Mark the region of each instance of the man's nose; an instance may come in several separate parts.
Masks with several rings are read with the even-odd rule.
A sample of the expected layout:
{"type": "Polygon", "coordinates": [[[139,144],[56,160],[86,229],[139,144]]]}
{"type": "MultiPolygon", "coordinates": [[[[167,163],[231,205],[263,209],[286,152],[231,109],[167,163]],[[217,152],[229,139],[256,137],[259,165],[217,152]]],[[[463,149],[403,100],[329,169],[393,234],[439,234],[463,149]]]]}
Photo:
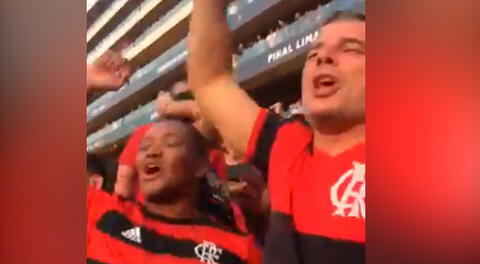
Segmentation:
{"type": "Polygon", "coordinates": [[[162,150],[160,149],[151,149],[147,152],[146,157],[149,158],[157,158],[162,156],[162,150]]]}
{"type": "Polygon", "coordinates": [[[336,61],[332,56],[328,54],[323,54],[325,55],[319,55],[317,59],[317,66],[324,65],[336,65],[336,61]]]}

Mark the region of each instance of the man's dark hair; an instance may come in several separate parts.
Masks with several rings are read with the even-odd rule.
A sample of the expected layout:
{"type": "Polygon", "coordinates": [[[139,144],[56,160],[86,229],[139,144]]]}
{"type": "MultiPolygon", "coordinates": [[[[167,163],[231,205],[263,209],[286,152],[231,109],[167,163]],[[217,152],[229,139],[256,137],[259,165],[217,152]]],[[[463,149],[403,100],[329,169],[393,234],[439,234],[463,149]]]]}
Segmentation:
{"type": "Polygon", "coordinates": [[[199,131],[195,128],[190,120],[185,118],[170,117],[168,118],[163,119],[159,122],[166,121],[170,121],[179,122],[183,124],[187,129],[188,136],[190,137],[192,145],[192,149],[193,149],[195,154],[200,157],[208,157],[208,151],[207,142],[206,140],[199,131]]]}
{"type": "MultiPolygon", "coordinates": [[[[218,182],[218,180],[213,179],[207,175],[206,175],[200,179],[199,192],[199,210],[204,213],[213,217],[225,226],[234,229],[238,229],[234,221],[233,210],[231,207],[229,199],[222,190],[222,186],[218,182]]],[[[177,118],[169,118],[162,121],[174,121],[179,122],[185,125],[191,138],[192,149],[198,157],[203,157],[208,159],[208,143],[199,131],[193,126],[191,122],[177,118]]]]}
{"type": "Polygon", "coordinates": [[[103,177],[105,177],[105,167],[102,160],[98,157],[92,154],[87,154],[87,172],[89,175],[94,174],[98,174],[102,176],[103,177]]]}
{"type": "Polygon", "coordinates": [[[348,10],[340,10],[334,12],[326,17],[323,23],[323,27],[324,26],[333,22],[339,21],[342,20],[349,20],[366,21],[366,19],[365,15],[361,13],[348,10]]]}

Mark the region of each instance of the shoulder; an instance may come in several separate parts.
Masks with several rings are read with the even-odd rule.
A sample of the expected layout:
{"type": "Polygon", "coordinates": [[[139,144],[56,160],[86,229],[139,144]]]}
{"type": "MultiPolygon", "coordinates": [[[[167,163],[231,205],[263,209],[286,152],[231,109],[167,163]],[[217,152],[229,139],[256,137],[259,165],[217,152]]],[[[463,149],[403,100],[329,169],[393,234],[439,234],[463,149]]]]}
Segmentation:
{"type": "Polygon", "coordinates": [[[276,145],[284,146],[285,145],[294,145],[292,144],[298,145],[298,143],[311,143],[313,138],[313,133],[312,129],[310,125],[304,118],[299,116],[295,116],[295,117],[284,119],[281,122],[277,135],[276,145]]]}
{"type": "Polygon", "coordinates": [[[135,203],[127,200],[115,194],[109,193],[103,190],[99,190],[92,187],[89,187],[87,191],[87,214],[89,218],[93,220],[98,218],[108,210],[120,210],[122,211],[127,208],[134,207],[135,203]]]}

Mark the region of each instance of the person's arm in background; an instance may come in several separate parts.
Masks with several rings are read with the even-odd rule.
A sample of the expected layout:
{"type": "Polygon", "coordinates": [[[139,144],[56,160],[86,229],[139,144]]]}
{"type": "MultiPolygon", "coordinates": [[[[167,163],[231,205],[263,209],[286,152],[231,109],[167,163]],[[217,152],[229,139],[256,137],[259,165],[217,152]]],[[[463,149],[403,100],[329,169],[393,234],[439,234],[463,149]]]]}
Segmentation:
{"type": "Polygon", "coordinates": [[[133,199],[135,194],[136,173],[135,169],[127,165],[125,165],[119,164],[117,172],[117,177],[114,188],[114,193],[118,195],[127,199],[133,199]]]}
{"type": "Polygon", "coordinates": [[[207,120],[211,122],[219,132],[221,136],[238,154],[243,156],[246,152],[250,136],[259,112],[260,108],[237,83],[233,74],[232,63],[233,46],[225,13],[225,9],[228,3],[224,0],[194,0],[194,7],[190,23],[189,46],[189,54],[187,63],[188,79],[190,88],[193,92],[200,110],[207,120]],[[211,55],[214,50],[214,56],[211,55]]]}
{"type": "Polygon", "coordinates": [[[133,199],[136,193],[137,189],[136,181],[137,183],[136,163],[136,159],[140,141],[143,137],[145,132],[150,128],[150,125],[146,125],[138,128],[133,133],[127,142],[119,158],[118,163],[117,176],[116,182],[114,188],[114,193],[127,199],[133,199]]]}
{"type": "Polygon", "coordinates": [[[87,89],[87,93],[93,91],[104,91],[117,90],[123,86],[131,75],[132,71],[131,67],[127,61],[122,57],[120,53],[108,50],[92,64],[87,66],[86,73],[87,89]]]}
{"type": "MultiPolygon", "coordinates": [[[[119,52],[108,50],[91,65],[87,65],[86,74],[87,93],[93,91],[104,91],[117,90],[123,86],[131,75],[132,69],[127,60],[124,59],[119,52]]],[[[125,197],[132,197],[134,190],[132,182],[135,183],[135,170],[129,166],[120,164],[117,173],[117,180],[114,192],[125,197]]]]}

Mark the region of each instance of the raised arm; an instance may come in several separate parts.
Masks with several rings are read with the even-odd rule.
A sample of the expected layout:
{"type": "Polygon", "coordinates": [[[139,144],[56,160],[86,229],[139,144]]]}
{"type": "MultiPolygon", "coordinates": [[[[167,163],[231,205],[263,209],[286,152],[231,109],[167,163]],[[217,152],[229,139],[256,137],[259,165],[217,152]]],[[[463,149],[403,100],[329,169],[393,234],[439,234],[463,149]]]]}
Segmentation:
{"type": "Polygon", "coordinates": [[[108,50],[91,65],[87,65],[86,74],[87,93],[93,91],[102,91],[117,90],[123,86],[132,73],[132,69],[128,62],[123,58],[119,52],[108,50]]]}
{"type": "Polygon", "coordinates": [[[248,141],[260,108],[236,82],[233,72],[232,61],[233,47],[230,32],[225,14],[225,9],[228,3],[226,0],[193,0],[194,8],[190,24],[189,47],[189,54],[187,65],[189,85],[193,92],[198,105],[202,113],[218,130],[223,139],[241,156],[246,152],[248,141]]]}

